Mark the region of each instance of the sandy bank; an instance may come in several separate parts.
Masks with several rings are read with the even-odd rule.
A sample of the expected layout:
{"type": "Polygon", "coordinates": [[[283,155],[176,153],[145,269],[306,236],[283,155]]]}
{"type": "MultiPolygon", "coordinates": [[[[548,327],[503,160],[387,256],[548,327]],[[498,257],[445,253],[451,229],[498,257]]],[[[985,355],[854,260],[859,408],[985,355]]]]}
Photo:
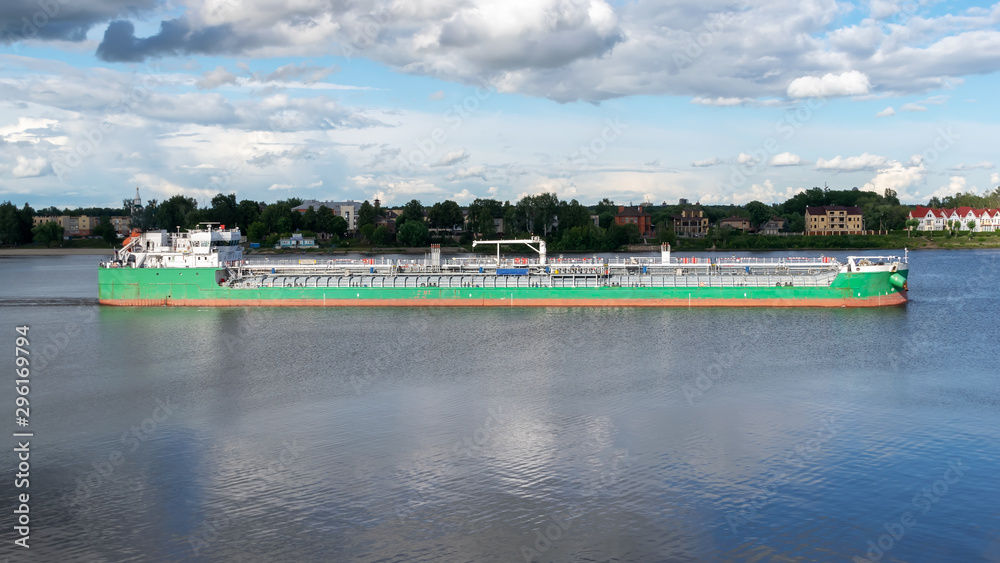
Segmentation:
{"type": "Polygon", "coordinates": [[[47,256],[78,255],[111,256],[112,252],[111,249],[89,248],[62,248],[27,247],[23,248],[0,248],[0,256],[47,256]]]}

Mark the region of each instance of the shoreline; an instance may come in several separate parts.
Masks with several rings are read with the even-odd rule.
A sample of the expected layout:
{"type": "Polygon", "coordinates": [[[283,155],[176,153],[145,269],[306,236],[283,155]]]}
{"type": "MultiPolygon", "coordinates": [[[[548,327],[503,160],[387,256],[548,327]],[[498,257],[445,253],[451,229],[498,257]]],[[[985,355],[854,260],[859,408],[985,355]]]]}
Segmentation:
{"type": "Polygon", "coordinates": [[[0,256],[58,256],[81,255],[106,256],[111,256],[112,249],[88,248],[0,248],[0,256]]]}

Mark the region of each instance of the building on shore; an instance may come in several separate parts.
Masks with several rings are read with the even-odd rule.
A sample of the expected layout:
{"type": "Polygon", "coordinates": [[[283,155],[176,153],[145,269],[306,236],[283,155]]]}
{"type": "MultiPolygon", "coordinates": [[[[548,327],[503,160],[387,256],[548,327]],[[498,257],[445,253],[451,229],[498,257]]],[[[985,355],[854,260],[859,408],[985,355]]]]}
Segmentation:
{"type": "Polygon", "coordinates": [[[303,237],[302,233],[294,233],[291,237],[285,238],[281,238],[276,248],[316,248],[316,241],[315,237],[303,237]]]}
{"type": "Polygon", "coordinates": [[[749,218],[737,216],[732,216],[719,220],[718,225],[720,229],[724,228],[728,228],[741,231],[744,233],[752,232],[754,231],[749,218]]]}
{"type": "Polygon", "coordinates": [[[33,217],[33,227],[51,222],[59,224],[64,230],[64,236],[92,236],[94,227],[101,223],[101,217],[92,216],[38,216],[33,217]]]}
{"type": "Polygon", "coordinates": [[[644,208],[641,204],[640,206],[618,206],[618,212],[615,216],[615,223],[620,226],[631,224],[635,224],[638,228],[640,236],[644,237],[648,237],[652,236],[652,229],[651,216],[644,208]]]}
{"type": "Polygon", "coordinates": [[[681,215],[672,217],[675,234],[679,237],[703,237],[707,234],[709,226],[709,219],[704,216],[704,211],[700,209],[689,208],[682,210],[681,215]]]}
{"type": "Polygon", "coordinates": [[[758,232],[763,235],[778,235],[785,228],[786,220],[781,217],[774,216],[762,225],[761,225],[758,232]]]}
{"type": "Polygon", "coordinates": [[[968,222],[974,222],[973,232],[992,232],[1000,230],[1000,209],[963,207],[953,208],[933,208],[918,206],[908,214],[908,219],[915,219],[920,221],[915,230],[922,231],[939,231],[949,229],[951,225],[955,225],[958,230],[969,230],[968,222]]]}
{"type": "Polygon", "coordinates": [[[348,226],[348,230],[352,232],[357,230],[357,215],[363,203],[350,200],[342,202],[331,201],[306,200],[300,205],[292,208],[293,210],[303,214],[311,207],[317,212],[322,205],[329,208],[335,216],[339,216],[344,218],[348,226]]]}
{"type": "Polygon", "coordinates": [[[854,234],[864,234],[863,214],[859,207],[836,206],[822,206],[818,207],[807,207],[805,217],[805,235],[831,235],[854,234]]]}
{"type": "Polygon", "coordinates": [[[108,220],[118,235],[122,237],[126,236],[130,233],[131,223],[131,217],[127,216],[111,216],[108,220]]]}
{"type": "Polygon", "coordinates": [[[375,228],[381,227],[385,227],[391,235],[396,233],[396,220],[400,213],[392,209],[383,209],[382,214],[375,216],[375,228]]]}

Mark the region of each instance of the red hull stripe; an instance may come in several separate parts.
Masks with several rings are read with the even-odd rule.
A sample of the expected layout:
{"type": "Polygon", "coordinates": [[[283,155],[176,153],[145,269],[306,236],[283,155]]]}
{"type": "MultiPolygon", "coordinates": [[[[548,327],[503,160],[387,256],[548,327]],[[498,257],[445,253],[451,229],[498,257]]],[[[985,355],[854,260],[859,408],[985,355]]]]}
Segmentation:
{"type": "Polygon", "coordinates": [[[269,299],[249,300],[227,299],[101,299],[100,304],[120,306],[176,306],[199,307],[315,307],[319,306],[338,307],[675,307],[679,308],[690,307],[875,307],[901,305],[907,302],[906,291],[889,295],[872,297],[864,299],[722,299],[590,299],[358,299],[269,299]]]}

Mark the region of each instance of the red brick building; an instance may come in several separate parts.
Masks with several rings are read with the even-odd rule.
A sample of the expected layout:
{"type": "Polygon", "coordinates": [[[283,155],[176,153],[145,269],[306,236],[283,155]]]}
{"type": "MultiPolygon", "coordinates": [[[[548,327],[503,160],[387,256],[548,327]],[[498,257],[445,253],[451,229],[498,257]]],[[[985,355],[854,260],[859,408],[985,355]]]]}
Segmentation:
{"type": "Polygon", "coordinates": [[[615,223],[620,226],[631,224],[637,224],[640,236],[647,237],[652,236],[652,230],[651,215],[641,206],[629,207],[619,206],[619,210],[615,217],[615,223]]]}

